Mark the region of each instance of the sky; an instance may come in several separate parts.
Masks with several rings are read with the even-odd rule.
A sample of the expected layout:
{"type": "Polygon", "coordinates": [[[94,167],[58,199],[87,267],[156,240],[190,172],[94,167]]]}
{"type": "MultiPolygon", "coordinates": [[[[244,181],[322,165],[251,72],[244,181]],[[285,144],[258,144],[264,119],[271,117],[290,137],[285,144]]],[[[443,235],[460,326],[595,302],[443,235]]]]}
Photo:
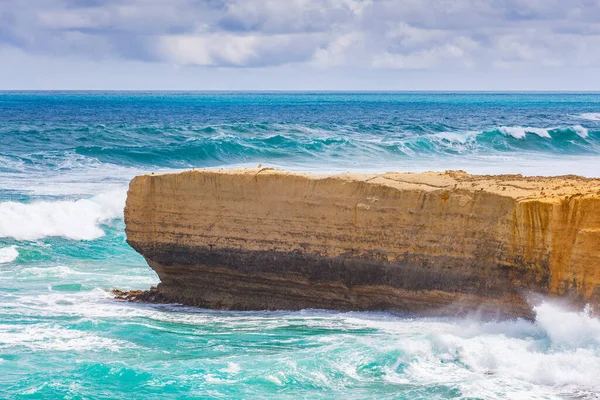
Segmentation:
{"type": "Polygon", "coordinates": [[[583,90],[600,91],[600,0],[0,0],[0,89],[199,90],[583,90]]]}

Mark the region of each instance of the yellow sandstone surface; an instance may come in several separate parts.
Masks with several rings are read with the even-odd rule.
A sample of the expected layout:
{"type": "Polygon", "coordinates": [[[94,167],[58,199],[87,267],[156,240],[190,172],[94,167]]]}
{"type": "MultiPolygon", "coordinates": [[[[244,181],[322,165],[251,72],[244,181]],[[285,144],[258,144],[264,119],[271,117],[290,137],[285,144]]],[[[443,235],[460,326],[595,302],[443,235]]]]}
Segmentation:
{"type": "Polygon", "coordinates": [[[306,307],[362,310],[387,309],[448,314],[473,309],[497,310],[506,315],[528,315],[531,293],[563,297],[578,305],[589,303],[600,306],[600,180],[575,177],[473,176],[460,171],[414,173],[354,174],[327,175],[294,173],[267,169],[199,170],[177,173],[138,176],[131,181],[125,212],[127,241],[143,255],[162,280],[158,290],[164,300],[215,308],[246,309],[297,309],[306,307]]]}

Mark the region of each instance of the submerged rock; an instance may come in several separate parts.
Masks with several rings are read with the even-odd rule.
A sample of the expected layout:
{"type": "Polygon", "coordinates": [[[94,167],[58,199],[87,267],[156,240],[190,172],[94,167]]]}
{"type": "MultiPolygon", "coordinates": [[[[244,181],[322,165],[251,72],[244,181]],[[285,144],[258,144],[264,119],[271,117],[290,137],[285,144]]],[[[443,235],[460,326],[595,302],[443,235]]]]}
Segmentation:
{"type": "Polygon", "coordinates": [[[512,316],[531,316],[529,297],[538,294],[563,297],[575,305],[600,305],[600,180],[573,177],[472,176],[461,171],[448,172],[320,175],[292,173],[267,169],[225,171],[205,170],[138,176],[131,181],[125,211],[126,230],[129,244],[143,255],[162,281],[151,294],[156,299],[204,307],[244,310],[322,308],[346,310],[394,310],[439,314],[454,314],[476,310],[512,316]]]}
{"type": "Polygon", "coordinates": [[[158,291],[157,287],[152,287],[148,290],[138,290],[124,291],[117,289],[110,290],[110,293],[113,294],[116,299],[121,300],[126,300],[132,302],[162,303],[169,303],[170,301],[162,296],[158,291]]]}

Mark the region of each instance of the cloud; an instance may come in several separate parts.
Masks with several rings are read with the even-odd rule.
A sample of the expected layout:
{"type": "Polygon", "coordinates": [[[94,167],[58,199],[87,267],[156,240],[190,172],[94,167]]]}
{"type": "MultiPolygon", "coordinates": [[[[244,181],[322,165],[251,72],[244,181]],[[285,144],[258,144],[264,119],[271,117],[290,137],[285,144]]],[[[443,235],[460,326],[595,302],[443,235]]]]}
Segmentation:
{"type": "Polygon", "coordinates": [[[354,1],[343,1],[325,0],[321,1],[305,0],[272,0],[254,1],[234,0],[227,3],[223,15],[219,18],[217,26],[225,30],[243,32],[260,32],[266,34],[299,33],[306,32],[325,32],[330,31],[336,26],[351,23],[355,16],[355,8],[352,7],[354,1]]]}
{"type": "Polygon", "coordinates": [[[296,62],[302,62],[310,59],[314,51],[315,45],[319,40],[317,36],[309,34],[299,35],[266,35],[254,34],[236,35],[229,33],[209,33],[197,35],[168,35],[160,37],[156,51],[162,59],[179,64],[187,64],[209,66],[246,67],[252,67],[268,65],[277,65],[296,62]]]}
{"type": "Polygon", "coordinates": [[[336,0],[42,0],[3,0],[0,4],[0,46],[11,47],[33,55],[79,58],[89,60],[119,60],[194,66],[249,68],[288,65],[303,65],[321,68],[344,67],[413,70],[545,67],[600,67],[600,3],[594,0],[336,0]]]}

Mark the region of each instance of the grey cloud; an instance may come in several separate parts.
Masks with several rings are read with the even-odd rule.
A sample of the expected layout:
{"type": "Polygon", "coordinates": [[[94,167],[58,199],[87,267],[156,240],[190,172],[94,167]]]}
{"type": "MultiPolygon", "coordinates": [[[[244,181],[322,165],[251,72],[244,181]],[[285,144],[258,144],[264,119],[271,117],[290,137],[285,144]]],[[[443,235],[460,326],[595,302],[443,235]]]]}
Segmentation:
{"type": "Polygon", "coordinates": [[[223,17],[218,21],[218,26],[226,30],[260,32],[273,34],[299,32],[321,32],[331,30],[332,26],[345,23],[352,23],[354,15],[350,7],[339,1],[317,1],[293,0],[285,1],[273,0],[255,1],[233,0],[227,6],[223,17]]]}
{"type": "Polygon", "coordinates": [[[64,4],[65,4],[66,7],[76,8],[95,7],[100,7],[109,3],[105,0],[66,0],[64,4]]]}
{"type": "Polygon", "coordinates": [[[77,57],[85,59],[121,59],[184,65],[199,65],[215,67],[259,67],[289,64],[306,64],[322,68],[333,67],[411,69],[499,67],[508,68],[518,65],[554,67],[568,64],[585,67],[600,65],[600,54],[597,50],[600,38],[600,4],[593,0],[318,0],[76,0],[3,0],[0,4],[0,45],[20,49],[30,54],[77,57]]]}

